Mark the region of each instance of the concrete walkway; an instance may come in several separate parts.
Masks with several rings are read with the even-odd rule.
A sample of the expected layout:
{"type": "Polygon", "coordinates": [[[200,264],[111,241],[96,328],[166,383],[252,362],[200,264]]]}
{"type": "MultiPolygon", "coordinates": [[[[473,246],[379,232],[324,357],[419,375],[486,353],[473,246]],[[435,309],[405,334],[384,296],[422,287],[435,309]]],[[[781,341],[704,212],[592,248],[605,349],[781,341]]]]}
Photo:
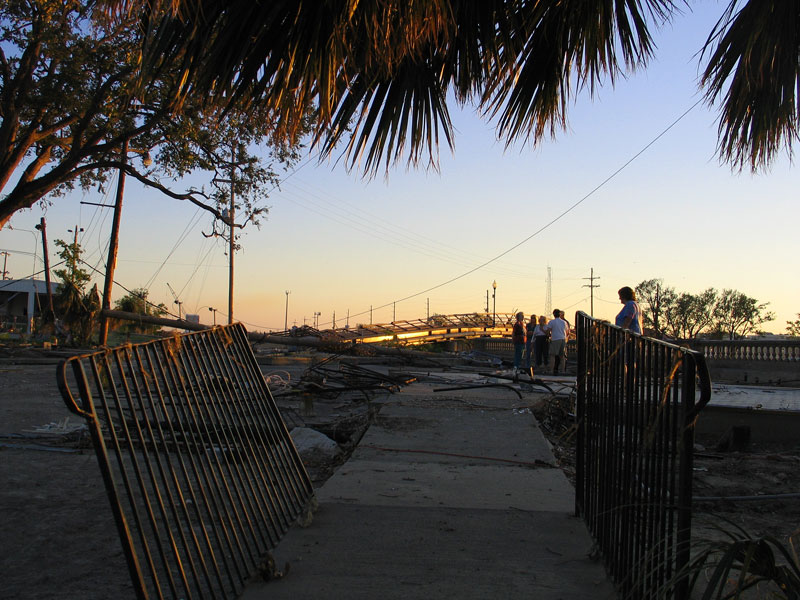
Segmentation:
{"type": "Polygon", "coordinates": [[[558,467],[533,415],[524,405],[533,401],[534,394],[526,394],[521,402],[511,391],[500,388],[433,394],[430,385],[416,384],[389,398],[352,456],[318,491],[319,508],[309,528],[294,527],[273,552],[279,570],[288,562],[291,569],[286,577],[268,582],[252,582],[242,595],[245,600],[318,599],[515,599],[595,599],[616,597],[601,563],[589,558],[592,542],[582,521],[574,516],[574,490],[558,467]]]}

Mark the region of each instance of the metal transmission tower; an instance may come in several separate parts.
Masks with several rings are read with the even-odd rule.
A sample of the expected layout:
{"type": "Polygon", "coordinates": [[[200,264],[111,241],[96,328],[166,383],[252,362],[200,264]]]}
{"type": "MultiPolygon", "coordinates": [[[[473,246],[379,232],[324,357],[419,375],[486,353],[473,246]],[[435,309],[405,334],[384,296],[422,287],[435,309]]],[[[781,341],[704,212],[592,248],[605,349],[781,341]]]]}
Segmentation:
{"type": "Polygon", "coordinates": [[[590,305],[590,316],[594,317],[593,316],[593,289],[600,286],[599,284],[595,285],[593,281],[601,279],[598,277],[594,277],[593,272],[593,268],[591,268],[590,273],[590,278],[582,278],[590,280],[590,284],[581,286],[590,288],[590,296],[591,300],[590,305]]]}
{"type": "Polygon", "coordinates": [[[546,314],[549,316],[552,312],[552,272],[551,267],[547,266],[547,272],[546,291],[545,306],[546,314]]]}

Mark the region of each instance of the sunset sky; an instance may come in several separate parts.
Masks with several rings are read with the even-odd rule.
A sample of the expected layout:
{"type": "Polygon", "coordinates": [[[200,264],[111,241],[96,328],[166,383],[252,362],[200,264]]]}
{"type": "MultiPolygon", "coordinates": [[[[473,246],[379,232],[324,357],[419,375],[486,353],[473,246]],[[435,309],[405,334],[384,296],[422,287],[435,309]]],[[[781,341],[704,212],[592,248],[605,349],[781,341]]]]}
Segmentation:
{"type": "MultiPolygon", "coordinates": [[[[717,112],[703,103],[697,87],[699,52],[725,3],[695,2],[692,10],[656,33],[657,52],[649,67],[596,91],[594,98],[582,91],[568,113],[569,129],[533,148],[521,142],[508,148],[496,136],[493,124],[469,110],[452,109],[457,132],[455,153],[441,146],[440,171],[399,167],[370,181],[337,165],[306,157],[271,195],[269,216],[260,229],[246,228],[236,260],[235,318],[254,330],[283,329],[287,295],[289,324],[311,323],[317,310],[321,327],[329,325],[335,310],[337,325],[364,323],[386,321],[425,317],[429,300],[431,314],[483,311],[493,281],[497,281],[497,312],[543,312],[548,266],[552,273],[552,305],[570,314],[590,308],[589,270],[596,276],[594,315],[611,319],[618,311],[617,288],[657,277],[680,291],[733,288],[768,304],[778,318],[764,328],[780,334],[800,310],[800,213],[798,169],[783,155],[766,174],[735,173],[716,158],[717,112]]],[[[189,204],[166,199],[129,181],[125,198],[117,280],[128,288],[149,287],[151,300],[175,309],[168,282],[180,297],[185,312],[197,312],[210,324],[209,306],[219,309],[218,322],[226,320],[228,267],[225,242],[202,236],[211,230],[211,219],[189,204]]],[[[86,261],[102,270],[112,212],[79,202],[113,202],[113,184],[108,197],[78,193],[54,200],[52,207],[18,213],[0,234],[0,249],[7,251],[10,277],[23,278],[41,269],[41,248],[33,226],[46,216],[49,240],[73,238],[67,230],[78,226],[86,261]]]]}

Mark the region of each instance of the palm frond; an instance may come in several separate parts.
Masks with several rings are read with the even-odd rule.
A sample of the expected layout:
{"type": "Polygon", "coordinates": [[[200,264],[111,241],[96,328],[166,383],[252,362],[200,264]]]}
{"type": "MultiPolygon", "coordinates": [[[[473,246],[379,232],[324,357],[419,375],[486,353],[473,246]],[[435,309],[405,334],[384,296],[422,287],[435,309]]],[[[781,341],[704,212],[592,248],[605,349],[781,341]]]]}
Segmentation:
{"type": "Polygon", "coordinates": [[[792,538],[786,543],[772,536],[754,536],[737,524],[717,515],[711,523],[711,530],[717,532],[713,539],[695,541],[692,545],[692,559],[686,567],[672,576],[658,592],[658,597],[669,598],[682,582],[687,582],[691,597],[697,597],[703,600],[740,598],[745,591],[762,585],[778,593],[780,597],[795,600],[800,599],[800,563],[791,549],[792,538]]]}
{"type": "Polygon", "coordinates": [[[264,3],[247,0],[188,0],[167,4],[158,18],[148,18],[143,69],[157,69],[168,60],[180,60],[182,94],[204,94],[233,101],[257,102],[272,111],[283,135],[296,136],[309,106],[316,110],[318,140],[327,154],[350,133],[345,152],[351,166],[359,164],[369,173],[407,156],[410,163],[417,163],[427,154],[429,164],[436,164],[439,136],[451,143],[452,133],[446,100],[450,94],[461,104],[477,98],[481,109],[500,115],[500,131],[510,139],[523,135],[537,138],[564,125],[572,74],[592,87],[604,76],[635,65],[650,55],[652,42],[646,24],[650,17],[664,18],[674,9],[673,0],[482,0],[478,2],[463,0],[273,0],[264,3]]]}
{"type": "Polygon", "coordinates": [[[708,62],[701,79],[709,105],[721,101],[718,151],[721,158],[740,170],[748,165],[753,172],[765,166],[784,148],[791,156],[791,144],[798,140],[800,74],[800,3],[784,0],[749,0],[738,10],[739,0],[731,0],[725,12],[713,29],[703,49],[704,56],[708,55],[708,62]]]}
{"type": "Polygon", "coordinates": [[[567,107],[572,93],[586,86],[593,92],[606,75],[612,83],[619,74],[644,64],[653,52],[653,44],[647,21],[663,22],[677,9],[671,0],[599,0],[595,2],[569,0],[522,3],[516,16],[519,26],[508,35],[512,42],[503,48],[502,62],[498,64],[485,90],[483,105],[491,115],[499,117],[498,131],[509,143],[521,137],[537,140],[566,126],[567,107]]]}

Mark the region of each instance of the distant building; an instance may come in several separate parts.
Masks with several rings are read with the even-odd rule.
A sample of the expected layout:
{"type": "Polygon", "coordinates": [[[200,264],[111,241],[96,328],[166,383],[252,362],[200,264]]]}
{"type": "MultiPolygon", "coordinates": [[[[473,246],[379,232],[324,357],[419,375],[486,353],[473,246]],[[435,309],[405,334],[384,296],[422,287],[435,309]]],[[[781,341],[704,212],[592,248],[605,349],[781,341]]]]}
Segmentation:
{"type": "MultiPolygon", "coordinates": [[[[12,280],[0,280],[0,331],[13,331],[28,334],[32,333],[33,319],[43,313],[48,305],[47,286],[45,281],[30,279],[12,280]]],[[[51,282],[51,290],[54,295],[57,291],[59,284],[51,282]]]]}

